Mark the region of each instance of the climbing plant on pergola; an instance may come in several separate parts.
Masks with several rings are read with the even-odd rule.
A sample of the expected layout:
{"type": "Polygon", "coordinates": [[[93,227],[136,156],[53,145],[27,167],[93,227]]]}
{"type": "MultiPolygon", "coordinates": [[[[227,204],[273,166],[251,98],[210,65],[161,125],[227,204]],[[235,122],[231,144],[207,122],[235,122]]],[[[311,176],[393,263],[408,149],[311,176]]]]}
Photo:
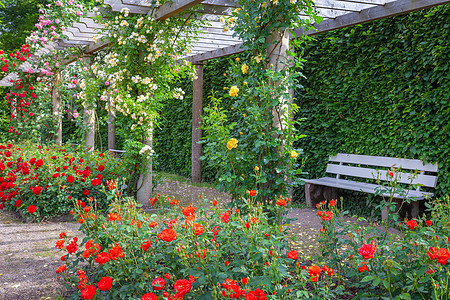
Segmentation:
{"type": "MultiPolygon", "coordinates": [[[[104,2],[112,12],[138,15],[164,23],[173,18],[202,20],[196,30],[188,32],[180,32],[180,40],[194,38],[194,42],[189,44],[190,49],[178,61],[187,60],[196,67],[196,74],[193,84],[192,149],[192,179],[195,183],[201,179],[200,157],[202,153],[200,141],[202,137],[201,124],[202,107],[203,63],[207,60],[247,51],[251,53],[249,62],[241,62],[236,65],[236,74],[241,70],[242,74],[248,76],[248,67],[252,73],[253,82],[241,81],[242,85],[236,87],[240,92],[230,91],[230,97],[241,98],[244,105],[253,99],[260,101],[265,97],[271,112],[265,122],[269,139],[263,137],[259,140],[250,140],[262,144],[258,151],[272,158],[254,161],[257,182],[262,189],[274,185],[280,187],[271,192],[280,192],[288,186],[281,182],[288,176],[286,167],[295,165],[289,160],[296,157],[289,143],[289,131],[288,112],[296,108],[288,108],[290,104],[289,97],[290,75],[288,71],[289,62],[296,53],[289,52],[289,41],[304,36],[308,36],[352,25],[375,20],[447,3],[450,1],[430,0],[399,0],[395,1],[373,0],[355,0],[335,1],[329,0],[307,1],[244,1],[216,0],[196,1],[184,0],[166,2],[160,5],[155,2],[139,0],[105,0],[104,2]],[[261,83],[268,80],[273,90],[262,97],[261,83]],[[243,91],[250,89],[259,90],[259,95],[243,91]],[[278,169],[277,175],[269,176],[274,169],[278,169]],[[261,57],[265,66],[258,66],[261,57]],[[262,27],[269,30],[263,35],[262,27]],[[259,71],[268,70],[264,73],[259,71]]],[[[34,61],[39,60],[40,55],[64,48],[80,47],[83,56],[90,55],[112,45],[111,31],[104,31],[105,27],[98,19],[102,14],[98,12],[82,15],[61,33],[60,38],[46,45],[34,54],[34,61]]],[[[238,188],[238,183],[243,174],[232,174],[228,177],[231,182],[232,193],[236,195],[246,188],[245,184],[238,188]]],[[[0,84],[9,86],[19,74],[13,73],[3,79],[0,84]]],[[[19,67],[23,72],[33,67],[28,62],[19,67]]],[[[145,190],[142,199],[148,199],[152,188],[145,190]]],[[[78,58],[67,58],[61,63],[68,64],[78,58]]],[[[223,148],[227,156],[234,148],[229,149],[223,148]]],[[[151,176],[146,176],[150,180],[144,186],[151,186],[151,176]]],[[[264,111],[254,112],[255,115],[264,115],[264,111]]],[[[147,141],[151,145],[151,135],[147,141]]],[[[246,156],[241,152],[241,158],[246,156]]]]}

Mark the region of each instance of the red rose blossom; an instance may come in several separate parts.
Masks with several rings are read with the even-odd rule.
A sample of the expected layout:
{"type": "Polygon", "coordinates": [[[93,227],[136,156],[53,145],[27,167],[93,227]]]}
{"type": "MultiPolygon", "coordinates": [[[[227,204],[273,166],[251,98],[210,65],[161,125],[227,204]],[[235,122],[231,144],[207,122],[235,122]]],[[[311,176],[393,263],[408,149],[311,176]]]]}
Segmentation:
{"type": "Polygon", "coordinates": [[[365,244],[361,246],[358,253],[363,256],[364,260],[365,259],[373,258],[376,251],[377,246],[376,245],[374,246],[373,241],[369,244],[365,244]]]}
{"type": "Polygon", "coordinates": [[[81,298],[84,299],[90,299],[94,298],[96,291],[96,287],[94,285],[90,285],[88,286],[82,290],[81,291],[81,298]]]}
{"type": "Polygon", "coordinates": [[[112,281],[113,281],[111,277],[107,276],[108,277],[102,277],[102,279],[98,282],[97,287],[100,289],[98,290],[105,291],[110,290],[112,286],[112,281]]]}
{"type": "Polygon", "coordinates": [[[105,252],[103,252],[99,253],[96,257],[95,262],[100,264],[101,265],[108,262],[110,259],[109,254],[105,252]]]}
{"type": "Polygon", "coordinates": [[[35,186],[32,190],[32,191],[35,195],[39,195],[42,191],[43,189],[39,186],[35,186]]]}
{"type": "Polygon", "coordinates": [[[177,297],[180,298],[181,298],[185,295],[190,292],[192,285],[193,281],[191,281],[180,279],[181,280],[177,280],[174,285],[174,288],[177,293],[177,297]]]}
{"type": "Polygon", "coordinates": [[[37,209],[38,208],[34,205],[30,205],[28,208],[28,212],[31,214],[33,214],[37,209]]]}
{"type": "Polygon", "coordinates": [[[410,220],[406,222],[407,227],[411,229],[412,230],[416,229],[418,227],[418,223],[414,220],[410,220]]]}
{"type": "Polygon", "coordinates": [[[56,273],[60,273],[65,271],[67,269],[65,265],[63,265],[61,266],[56,269],[56,273]]]}
{"type": "Polygon", "coordinates": [[[141,300],[157,300],[157,296],[153,293],[146,293],[148,294],[144,294],[141,298],[141,300]]]}
{"type": "Polygon", "coordinates": [[[151,284],[154,290],[161,290],[163,289],[165,284],[165,280],[163,278],[159,277],[158,277],[152,281],[151,284]]]}
{"type": "Polygon", "coordinates": [[[176,232],[172,229],[165,229],[157,236],[162,240],[168,242],[170,242],[176,239],[177,237],[177,236],[176,232]]]}
{"type": "Polygon", "coordinates": [[[294,260],[298,259],[298,251],[294,250],[290,251],[287,255],[287,257],[294,260]]]}
{"type": "Polygon", "coordinates": [[[438,251],[437,260],[441,265],[445,265],[447,263],[450,256],[450,254],[448,250],[444,248],[440,248],[438,251]]]}

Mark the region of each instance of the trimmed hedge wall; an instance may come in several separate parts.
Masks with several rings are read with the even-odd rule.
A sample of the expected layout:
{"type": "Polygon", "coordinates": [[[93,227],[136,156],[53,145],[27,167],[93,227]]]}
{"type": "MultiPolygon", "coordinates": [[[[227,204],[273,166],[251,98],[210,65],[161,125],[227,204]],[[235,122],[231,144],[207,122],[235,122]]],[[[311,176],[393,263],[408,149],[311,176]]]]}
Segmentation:
{"type": "Polygon", "coordinates": [[[446,5],[432,9],[395,17],[319,35],[306,49],[304,73],[307,78],[302,84],[305,88],[297,91],[297,100],[301,110],[299,116],[307,118],[298,129],[308,136],[298,142],[298,146],[303,148],[308,158],[305,170],[309,179],[324,176],[328,156],[339,152],[348,153],[420,159],[429,162],[438,162],[439,171],[437,194],[450,194],[450,188],[450,74],[449,70],[450,52],[450,6],[446,5]]]}

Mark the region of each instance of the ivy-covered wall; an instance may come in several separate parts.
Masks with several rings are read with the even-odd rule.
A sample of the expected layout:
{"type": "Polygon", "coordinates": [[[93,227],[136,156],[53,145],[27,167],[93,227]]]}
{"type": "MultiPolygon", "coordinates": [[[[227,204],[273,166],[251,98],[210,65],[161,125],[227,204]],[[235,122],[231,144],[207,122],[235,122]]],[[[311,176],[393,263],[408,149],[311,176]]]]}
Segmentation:
{"type": "Polygon", "coordinates": [[[305,88],[297,90],[296,97],[301,110],[299,117],[306,118],[299,130],[308,136],[298,142],[299,147],[303,148],[308,158],[305,170],[309,173],[304,177],[315,178],[324,176],[328,156],[339,152],[346,153],[387,156],[419,159],[429,162],[437,162],[440,168],[437,191],[440,194],[450,194],[450,62],[450,6],[446,5],[429,10],[412,13],[319,35],[306,49],[304,73],[307,78],[301,83],[305,88]]]}

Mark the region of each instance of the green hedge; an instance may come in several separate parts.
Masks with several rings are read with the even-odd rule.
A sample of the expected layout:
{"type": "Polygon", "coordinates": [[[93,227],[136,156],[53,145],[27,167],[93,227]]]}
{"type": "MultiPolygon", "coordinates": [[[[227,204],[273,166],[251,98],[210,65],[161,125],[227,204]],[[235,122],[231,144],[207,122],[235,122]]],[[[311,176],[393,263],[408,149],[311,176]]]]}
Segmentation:
{"type": "Polygon", "coordinates": [[[429,10],[425,10],[319,35],[306,49],[304,73],[307,78],[302,84],[304,88],[297,91],[296,97],[301,110],[300,117],[307,118],[298,129],[308,137],[298,142],[298,146],[303,148],[308,158],[305,170],[309,179],[324,176],[328,156],[339,152],[357,154],[374,155],[420,159],[429,162],[438,162],[439,168],[437,194],[450,194],[450,141],[449,137],[450,121],[450,74],[449,70],[450,52],[450,27],[449,18],[450,6],[446,5],[429,10]]]}
{"type": "MultiPolygon", "coordinates": [[[[163,111],[161,112],[160,125],[155,131],[155,150],[158,155],[158,169],[162,171],[173,173],[188,177],[191,177],[191,154],[192,112],[192,81],[187,79],[179,84],[185,93],[183,100],[175,99],[174,98],[165,103],[163,111]]],[[[228,61],[234,57],[226,57],[213,60],[207,61],[204,67],[203,102],[204,107],[210,103],[209,97],[215,92],[223,93],[223,88],[226,84],[226,78],[224,74],[229,65],[228,61]]],[[[202,179],[206,181],[213,181],[215,178],[215,171],[202,164],[202,179]]]]}

